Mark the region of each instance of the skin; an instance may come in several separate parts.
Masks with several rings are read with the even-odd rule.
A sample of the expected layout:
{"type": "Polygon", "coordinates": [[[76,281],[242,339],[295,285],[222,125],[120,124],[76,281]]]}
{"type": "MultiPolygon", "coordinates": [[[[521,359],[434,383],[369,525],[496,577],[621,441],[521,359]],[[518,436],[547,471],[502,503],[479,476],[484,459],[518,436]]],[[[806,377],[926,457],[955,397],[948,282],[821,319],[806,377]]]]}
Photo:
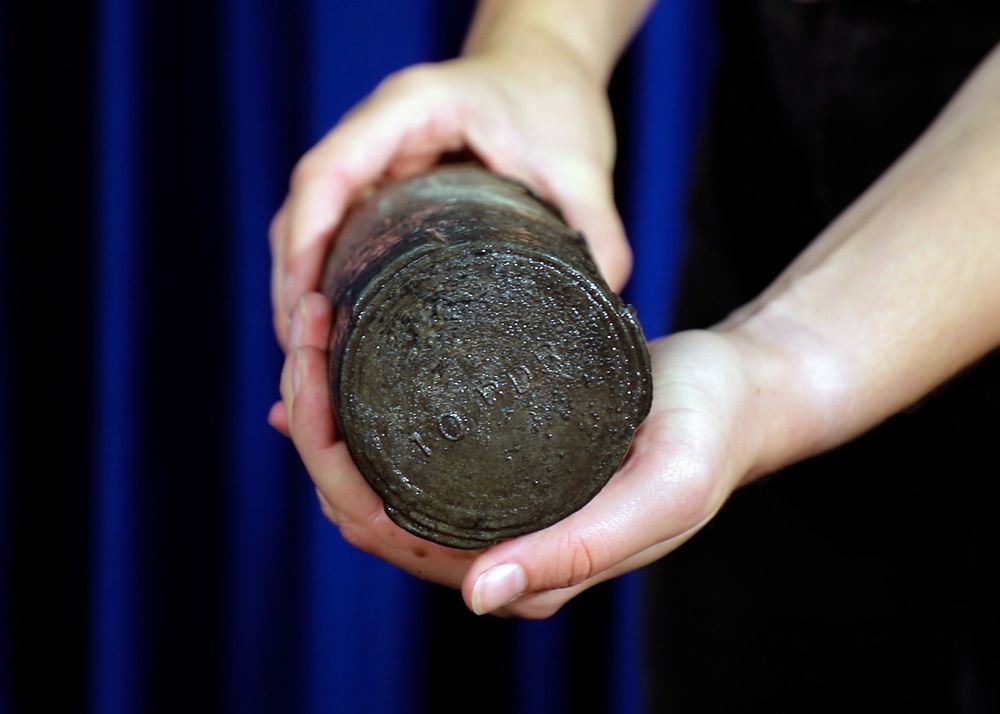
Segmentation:
{"type": "Polygon", "coordinates": [[[425,579],[459,589],[467,606],[477,614],[545,618],[588,587],[664,557],[712,519],[734,490],[756,478],[844,443],[918,400],[1000,345],[1000,53],[992,52],[929,129],[881,178],[825,230],[759,297],[710,329],[678,333],[651,343],[655,400],[625,462],[603,491],[584,508],[549,528],[472,553],[439,547],[410,535],[390,522],[337,436],[330,412],[325,347],[332,314],[325,298],[315,292],[322,256],[349,199],[382,176],[406,175],[433,164],[443,152],[470,148],[489,166],[527,182],[559,205],[590,242],[599,265],[615,289],[624,285],[632,259],[610,193],[615,141],[605,91],[610,71],[648,9],[649,2],[498,0],[481,3],[462,57],[439,65],[411,68],[389,78],[301,160],[273,226],[275,330],[287,354],[281,378],[281,401],[270,411],[271,424],[291,437],[316,486],[322,510],[351,544],[425,579]]]}

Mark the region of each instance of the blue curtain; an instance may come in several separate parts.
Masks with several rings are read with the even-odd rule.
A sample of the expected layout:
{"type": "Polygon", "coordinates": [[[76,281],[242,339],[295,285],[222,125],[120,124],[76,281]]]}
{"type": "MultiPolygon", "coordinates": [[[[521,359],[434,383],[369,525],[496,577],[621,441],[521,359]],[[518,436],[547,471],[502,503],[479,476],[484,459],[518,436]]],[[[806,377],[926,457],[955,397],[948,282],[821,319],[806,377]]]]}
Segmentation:
{"type": "MultiPolygon", "coordinates": [[[[595,588],[545,622],[505,621],[469,615],[456,593],[420,582],[345,545],[319,512],[308,478],[290,444],[266,425],[267,409],[276,398],[281,356],[271,333],[266,232],[295,160],[386,73],[413,62],[445,58],[456,53],[473,5],[469,0],[219,0],[104,0],[41,4],[0,0],[0,575],[0,711],[178,712],[411,712],[446,709],[471,690],[483,711],[570,712],[589,706],[617,712],[642,712],[642,581],[638,574],[595,588]]],[[[621,207],[639,258],[628,292],[651,338],[669,330],[676,260],[683,244],[683,198],[711,66],[711,11],[699,0],[663,0],[623,61],[611,85],[622,139],[617,181],[621,207]]]]}

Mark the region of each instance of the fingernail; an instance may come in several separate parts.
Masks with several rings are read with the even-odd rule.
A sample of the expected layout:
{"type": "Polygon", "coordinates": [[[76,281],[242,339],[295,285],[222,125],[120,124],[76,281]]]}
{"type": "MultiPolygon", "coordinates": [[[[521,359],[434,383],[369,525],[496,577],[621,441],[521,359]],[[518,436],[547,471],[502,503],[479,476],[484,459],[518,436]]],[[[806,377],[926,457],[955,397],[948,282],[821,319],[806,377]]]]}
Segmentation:
{"type": "Polygon", "coordinates": [[[495,566],[484,573],[477,579],[472,592],[472,603],[473,611],[478,615],[486,614],[504,606],[523,594],[527,587],[527,578],[524,570],[520,565],[509,563],[495,566]]]}
{"type": "Polygon", "coordinates": [[[305,317],[305,307],[304,300],[300,299],[296,303],[291,315],[290,333],[289,334],[290,345],[293,349],[299,346],[302,336],[305,317]]]}
{"type": "Polygon", "coordinates": [[[292,356],[293,361],[291,379],[293,397],[297,396],[301,384],[302,378],[301,373],[304,368],[300,356],[299,349],[294,349],[292,356]]]}
{"type": "Polygon", "coordinates": [[[298,309],[302,294],[302,293],[290,285],[290,281],[286,278],[286,287],[284,291],[284,304],[291,315],[298,309]]]}

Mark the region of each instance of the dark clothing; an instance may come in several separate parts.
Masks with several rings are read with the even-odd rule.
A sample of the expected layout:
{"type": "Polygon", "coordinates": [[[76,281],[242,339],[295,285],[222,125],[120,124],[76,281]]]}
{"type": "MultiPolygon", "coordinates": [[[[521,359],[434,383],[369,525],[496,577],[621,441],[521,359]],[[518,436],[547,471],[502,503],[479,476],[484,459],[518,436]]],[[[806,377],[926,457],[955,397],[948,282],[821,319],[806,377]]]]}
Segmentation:
{"type": "MultiPolygon", "coordinates": [[[[648,571],[652,710],[667,712],[1000,712],[1000,520],[990,494],[1000,473],[1000,355],[994,354],[914,407],[846,446],[794,466],[736,493],[716,519],[691,541],[648,571]]],[[[694,191],[691,236],[677,328],[708,326],[762,290],[812,238],[911,144],[1000,37],[1000,3],[935,0],[796,3],[789,0],[721,0],[718,5],[722,54],[716,101],[694,191]]]]}

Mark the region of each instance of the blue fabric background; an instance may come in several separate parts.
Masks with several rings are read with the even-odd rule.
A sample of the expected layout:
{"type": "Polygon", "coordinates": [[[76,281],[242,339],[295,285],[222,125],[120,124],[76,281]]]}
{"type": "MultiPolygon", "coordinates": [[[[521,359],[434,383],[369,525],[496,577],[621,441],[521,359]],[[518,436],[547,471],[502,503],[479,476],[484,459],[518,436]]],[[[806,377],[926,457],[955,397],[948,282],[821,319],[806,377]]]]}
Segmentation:
{"type": "MultiPolygon", "coordinates": [[[[448,57],[456,52],[473,4],[459,0],[204,0],[31,3],[0,0],[0,512],[0,711],[184,712],[417,712],[475,705],[478,711],[643,711],[641,574],[593,589],[545,622],[503,621],[469,615],[457,594],[416,580],[347,546],[319,512],[309,481],[290,443],[267,426],[266,413],[276,397],[281,358],[270,328],[268,228],[296,159],[387,73],[411,63],[448,57]]],[[[620,131],[619,201],[638,259],[627,293],[651,338],[668,331],[678,253],[683,243],[683,201],[698,121],[709,88],[713,39],[709,3],[674,0],[659,5],[616,73],[612,88],[620,131]]]]}

